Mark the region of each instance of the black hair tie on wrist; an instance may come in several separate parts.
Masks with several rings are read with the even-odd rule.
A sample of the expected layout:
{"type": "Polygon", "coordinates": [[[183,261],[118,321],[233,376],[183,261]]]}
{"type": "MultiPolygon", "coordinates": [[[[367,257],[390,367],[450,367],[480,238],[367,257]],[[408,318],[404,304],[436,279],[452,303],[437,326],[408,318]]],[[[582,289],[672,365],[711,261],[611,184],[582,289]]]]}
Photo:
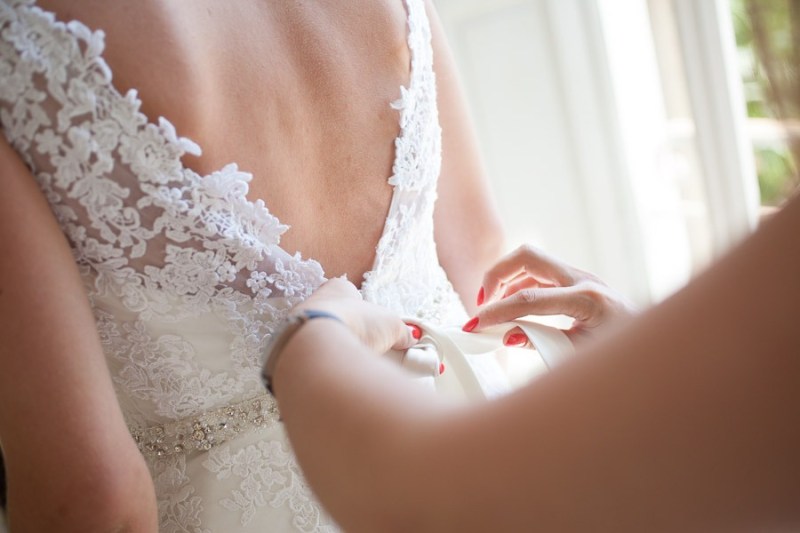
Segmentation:
{"type": "Polygon", "coordinates": [[[2,449],[0,449],[0,507],[4,510],[6,509],[7,497],[7,492],[5,471],[4,464],[4,458],[2,453],[2,449]]]}
{"type": "Polygon", "coordinates": [[[272,378],[277,360],[282,350],[297,331],[307,322],[318,318],[330,319],[343,323],[340,318],[328,312],[324,311],[308,309],[295,313],[290,314],[284,321],[275,331],[266,349],[265,355],[263,359],[262,374],[262,380],[269,393],[274,395],[272,383],[272,378]]]}

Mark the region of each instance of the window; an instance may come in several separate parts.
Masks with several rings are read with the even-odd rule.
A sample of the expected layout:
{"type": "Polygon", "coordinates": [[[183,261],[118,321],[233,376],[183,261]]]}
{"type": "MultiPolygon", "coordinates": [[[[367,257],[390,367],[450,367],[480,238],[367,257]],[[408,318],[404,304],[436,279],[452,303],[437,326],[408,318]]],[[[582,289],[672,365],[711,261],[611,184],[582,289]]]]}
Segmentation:
{"type": "Polygon", "coordinates": [[[435,0],[455,54],[473,112],[489,174],[508,229],[510,244],[529,241],[568,261],[594,272],[640,304],[657,301],[668,295],[751,230],[759,217],[759,191],[749,133],[757,123],[748,120],[730,1],[769,3],[762,0],[435,0]]]}
{"type": "Polygon", "coordinates": [[[798,162],[800,158],[800,69],[800,4],[790,0],[731,0],[731,9],[737,43],[739,63],[748,113],[748,130],[755,156],[761,205],[767,207],[780,205],[798,186],[798,162]]]}

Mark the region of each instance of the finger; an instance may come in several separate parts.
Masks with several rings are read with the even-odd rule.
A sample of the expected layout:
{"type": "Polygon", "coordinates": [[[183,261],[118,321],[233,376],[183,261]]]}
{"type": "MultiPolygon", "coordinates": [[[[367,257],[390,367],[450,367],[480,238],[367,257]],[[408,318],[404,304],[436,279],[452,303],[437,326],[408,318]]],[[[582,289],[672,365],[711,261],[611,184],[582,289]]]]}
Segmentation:
{"type": "MultiPolygon", "coordinates": [[[[393,332],[394,343],[391,345],[391,349],[396,350],[405,350],[415,345],[418,338],[415,337],[414,325],[409,325],[399,320],[398,320],[393,332]]],[[[421,330],[416,326],[419,331],[421,337],[421,330]]]]}
{"type": "Polygon", "coordinates": [[[566,286],[573,284],[570,267],[551,257],[540,250],[530,245],[523,245],[503,258],[485,273],[482,285],[487,302],[498,295],[501,284],[513,284],[515,279],[521,276],[531,277],[542,283],[553,285],[566,286]]]}
{"type": "Polygon", "coordinates": [[[361,295],[357,288],[349,281],[343,278],[333,278],[322,284],[314,293],[314,295],[329,298],[351,298],[362,299],[361,295]]]}
{"type": "Polygon", "coordinates": [[[515,327],[510,330],[506,332],[503,338],[503,345],[511,347],[523,347],[528,346],[530,342],[527,336],[522,329],[518,327],[515,327]]]}
{"type": "Polygon", "coordinates": [[[516,281],[508,285],[505,285],[502,289],[501,298],[506,298],[522,290],[531,288],[552,287],[552,285],[546,285],[533,278],[527,277],[518,277],[516,281]]]}
{"type": "Polygon", "coordinates": [[[530,277],[526,272],[522,271],[510,279],[501,281],[495,291],[495,295],[501,295],[498,297],[504,297],[509,287],[515,285],[519,283],[524,282],[538,283],[538,281],[530,277]]]}
{"type": "Polygon", "coordinates": [[[581,290],[574,287],[552,287],[550,288],[533,288],[523,289],[510,296],[487,305],[480,309],[477,316],[478,322],[472,329],[478,330],[529,315],[556,315],[563,314],[579,320],[585,320],[588,312],[586,299],[581,290]]]}

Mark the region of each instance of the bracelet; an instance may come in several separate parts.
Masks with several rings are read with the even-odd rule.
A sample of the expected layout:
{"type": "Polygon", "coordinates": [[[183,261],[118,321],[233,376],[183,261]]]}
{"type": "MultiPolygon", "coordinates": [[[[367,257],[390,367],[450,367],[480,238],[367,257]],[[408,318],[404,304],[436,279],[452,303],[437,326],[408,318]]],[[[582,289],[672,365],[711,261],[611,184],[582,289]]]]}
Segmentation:
{"type": "Polygon", "coordinates": [[[340,318],[328,312],[316,310],[304,310],[294,314],[291,314],[273,334],[271,339],[266,349],[262,372],[262,381],[269,392],[274,396],[273,387],[273,376],[278,359],[283,350],[291,339],[304,324],[313,319],[322,318],[332,319],[338,322],[343,323],[340,318]]]}

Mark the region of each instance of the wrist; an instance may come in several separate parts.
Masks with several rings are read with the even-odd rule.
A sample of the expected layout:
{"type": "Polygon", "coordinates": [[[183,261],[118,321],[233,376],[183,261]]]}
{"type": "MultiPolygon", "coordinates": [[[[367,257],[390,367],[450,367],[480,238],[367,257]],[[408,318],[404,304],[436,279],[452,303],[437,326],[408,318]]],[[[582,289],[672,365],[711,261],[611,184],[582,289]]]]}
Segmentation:
{"type": "Polygon", "coordinates": [[[337,315],[324,311],[307,309],[295,313],[291,313],[273,334],[265,352],[262,370],[262,379],[268,391],[274,395],[273,384],[275,371],[278,363],[290,342],[309,322],[321,319],[331,322],[335,322],[347,327],[337,315]]]}

